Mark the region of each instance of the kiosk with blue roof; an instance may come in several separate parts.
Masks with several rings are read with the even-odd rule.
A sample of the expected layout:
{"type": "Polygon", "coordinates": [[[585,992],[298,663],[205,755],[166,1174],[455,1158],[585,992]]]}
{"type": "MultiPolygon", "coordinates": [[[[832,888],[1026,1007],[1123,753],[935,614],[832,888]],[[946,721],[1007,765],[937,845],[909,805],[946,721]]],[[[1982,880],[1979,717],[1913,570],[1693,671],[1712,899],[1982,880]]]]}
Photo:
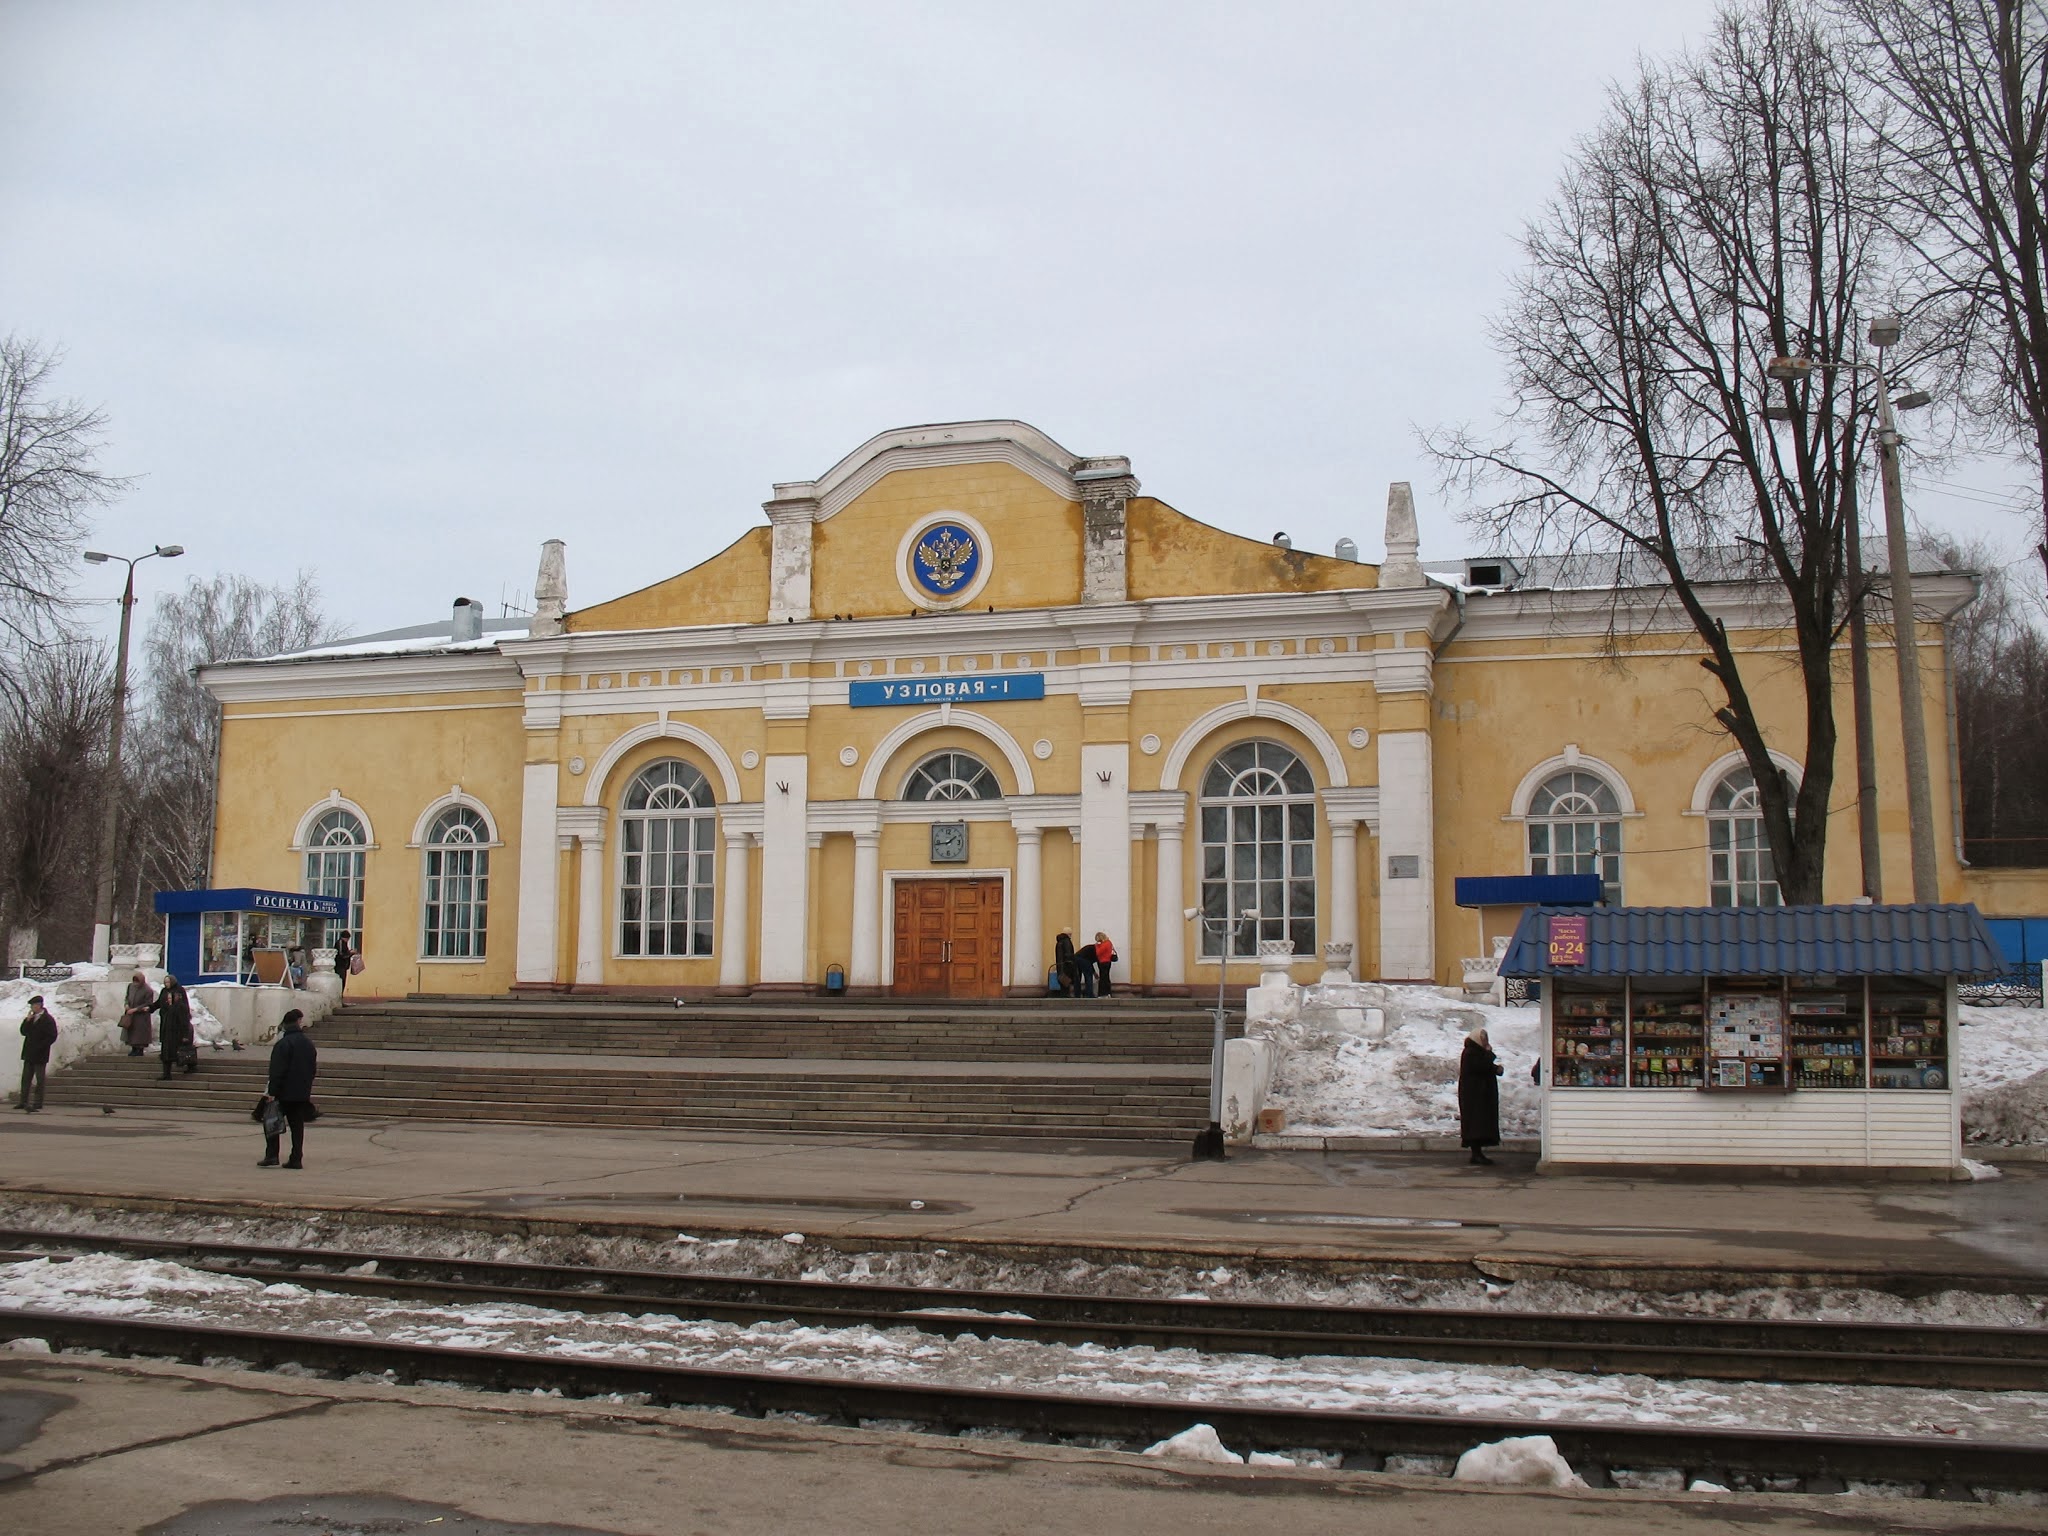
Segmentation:
{"type": "Polygon", "coordinates": [[[2003,956],[1974,905],[1853,905],[1764,908],[1534,907],[1523,915],[1500,968],[1502,976],[1543,980],[1543,1166],[1629,1164],[1750,1164],[1903,1170],[1956,1175],[1961,1169],[1956,984],[2002,971],[2003,956]]]}
{"type": "Polygon", "coordinates": [[[350,908],[347,898],[251,888],[158,892],[153,905],[165,918],[164,966],[188,985],[218,982],[276,981],[282,979],[292,952],[327,946],[329,935],[344,931],[350,908]]]}

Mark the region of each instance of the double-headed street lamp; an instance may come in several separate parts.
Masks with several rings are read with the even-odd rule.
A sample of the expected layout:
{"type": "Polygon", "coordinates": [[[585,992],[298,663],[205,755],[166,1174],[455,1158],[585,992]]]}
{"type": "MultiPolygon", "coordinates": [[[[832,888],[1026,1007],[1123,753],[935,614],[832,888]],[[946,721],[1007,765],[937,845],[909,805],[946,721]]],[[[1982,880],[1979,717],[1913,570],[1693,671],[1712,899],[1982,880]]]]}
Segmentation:
{"type": "Polygon", "coordinates": [[[1885,511],[1907,785],[1914,902],[1924,904],[1939,901],[1934,845],[1934,825],[1920,663],[1899,463],[1899,436],[1894,411],[1924,408],[1933,398],[1924,391],[1912,391],[1893,399],[1885,372],[1884,353],[1901,339],[1902,325],[1897,316],[1878,316],[1869,323],[1868,340],[1878,351],[1877,363],[1831,362],[1791,356],[1774,358],[1766,367],[1769,378],[1791,386],[1817,371],[1846,370],[1870,373],[1877,383],[1880,472],[1885,511]]]}
{"type": "Polygon", "coordinates": [[[128,654],[134,593],[134,566],[151,557],[176,558],[185,552],[180,545],[158,545],[146,553],[132,558],[86,550],[83,557],[87,563],[101,564],[120,559],[128,568],[122,596],[112,707],[108,779],[99,850],[91,960],[96,964],[108,963],[117,884],[121,760],[124,724],[128,654]]]}

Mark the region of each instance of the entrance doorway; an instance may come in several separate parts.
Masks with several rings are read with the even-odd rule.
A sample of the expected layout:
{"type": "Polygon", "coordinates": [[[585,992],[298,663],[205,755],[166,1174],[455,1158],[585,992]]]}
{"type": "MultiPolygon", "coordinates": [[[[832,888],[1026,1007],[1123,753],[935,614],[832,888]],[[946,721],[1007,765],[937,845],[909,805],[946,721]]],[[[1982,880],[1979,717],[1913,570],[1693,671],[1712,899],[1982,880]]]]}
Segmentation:
{"type": "Polygon", "coordinates": [[[995,998],[1003,995],[1004,924],[1003,887],[1001,879],[904,879],[894,885],[894,995],[961,998],[995,998]]]}

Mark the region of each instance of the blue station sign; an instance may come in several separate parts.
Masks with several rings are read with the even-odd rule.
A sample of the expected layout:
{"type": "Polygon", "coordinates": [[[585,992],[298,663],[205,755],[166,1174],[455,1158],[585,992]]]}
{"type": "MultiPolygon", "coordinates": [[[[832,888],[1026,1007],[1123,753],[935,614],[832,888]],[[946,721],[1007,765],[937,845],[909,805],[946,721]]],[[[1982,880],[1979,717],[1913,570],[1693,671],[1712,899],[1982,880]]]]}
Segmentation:
{"type": "Polygon", "coordinates": [[[1044,673],[1026,673],[853,681],[849,686],[849,702],[852,707],[877,707],[945,703],[983,703],[1038,700],[1045,698],[1044,673]]]}

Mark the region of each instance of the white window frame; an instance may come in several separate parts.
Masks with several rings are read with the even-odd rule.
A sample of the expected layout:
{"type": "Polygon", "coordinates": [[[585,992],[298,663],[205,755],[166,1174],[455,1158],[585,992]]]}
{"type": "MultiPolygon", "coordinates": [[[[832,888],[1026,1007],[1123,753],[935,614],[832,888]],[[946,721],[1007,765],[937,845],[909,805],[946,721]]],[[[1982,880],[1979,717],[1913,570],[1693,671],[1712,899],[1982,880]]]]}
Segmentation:
{"type": "Polygon", "coordinates": [[[487,960],[489,907],[490,851],[501,845],[487,809],[479,802],[457,792],[430,806],[419,821],[414,845],[422,852],[417,950],[421,963],[474,965],[487,960]],[[467,878],[482,885],[482,896],[461,904],[477,912],[477,917],[463,929],[474,947],[465,954],[429,953],[429,933],[441,934],[443,944],[451,930],[444,925],[430,929],[429,911],[446,908],[446,901],[434,901],[438,882],[449,879],[447,872],[435,873],[437,854],[444,860],[450,853],[468,853],[474,858],[467,878]],[[477,819],[482,836],[460,841],[436,840],[443,818],[460,809],[477,819]]]}
{"type": "Polygon", "coordinates": [[[370,847],[367,824],[350,807],[333,805],[321,808],[308,824],[301,842],[304,860],[303,887],[309,894],[345,896],[349,903],[349,915],[344,929],[360,935],[364,930],[367,852],[370,847]],[[336,842],[330,834],[317,836],[320,825],[333,817],[348,817],[361,837],[351,842],[336,842]],[[346,858],[350,869],[338,879],[326,866],[346,858]],[[346,890],[336,891],[335,885],[346,885],[346,890]]]}
{"type": "Polygon", "coordinates": [[[926,754],[905,774],[899,800],[906,803],[940,806],[988,804],[1006,799],[1001,780],[987,762],[975,753],[962,748],[948,747],[926,754]],[[912,791],[921,775],[925,775],[942,759],[960,759],[972,764],[977,771],[976,775],[962,779],[957,774],[957,763],[949,765],[949,778],[932,781],[929,787],[933,790],[956,784],[964,789],[975,789],[983,780],[994,793],[957,795],[913,795],[912,791]]]}
{"type": "MultiPolygon", "coordinates": [[[[688,759],[672,756],[655,760],[636,770],[623,788],[616,817],[614,887],[617,903],[612,924],[612,958],[628,961],[704,960],[718,956],[718,796],[710,775],[688,759]],[[691,875],[682,888],[688,894],[690,949],[682,953],[629,952],[625,947],[629,860],[648,858],[648,848],[629,849],[628,823],[644,828],[652,821],[686,824],[690,837],[691,875]],[[702,804],[657,812],[625,809],[634,789],[648,773],[674,763],[697,775],[703,796],[702,804]],[[701,885],[711,910],[704,927],[708,942],[700,949],[696,943],[698,923],[693,914],[701,888],[695,877],[695,861],[701,856],[711,859],[711,879],[701,885]],[[710,827],[710,845],[701,855],[695,844],[699,825],[710,827]]],[[[642,916],[637,923],[644,941],[647,925],[644,901],[648,889],[644,877],[636,886],[643,898],[642,916]]],[[[672,883],[662,887],[665,893],[679,889],[672,883]]],[[[673,832],[668,857],[674,858],[673,832]]]]}
{"type": "MultiPolygon", "coordinates": [[[[1626,870],[1624,828],[1626,799],[1614,781],[1583,761],[1558,767],[1533,787],[1522,815],[1525,870],[1527,874],[1598,873],[1602,881],[1602,899],[1612,906],[1624,903],[1626,870]],[[1586,779],[1613,798],[1613,810],[1597,808],[1589,812],[1537,812],[1534,799],[1558,780],[1569,775],[1586,779]],[[1594,846],[1590,851],[1575,846],[1561,856],[1555,845],[1558,831],[1569,828],[1576,846],[1581,828],[1594,828],[1594,846]],[[1594,870],[1559,870],[1554,866],[1561,857],[1573,862],[1591,858],[1594,870]],[[1538,827],[1544,828],[1547,850],[1539,856],[1534,847],[1538,827]],[[1612,847],[1605,846],[1608,840],[1600,829],[1612,827],[1612,847]],[[1547,867],[1540,871],[1535,867],[1540,857],[1547,867]],[[1605,866],[1610,860],[1612,867],[1611,880],[1605,866]]],[[[1590,799],[1584,789],[1575,786],[1565,793],[1590,799]]]]}
{"type": "MultiPolygon", "coordinates": [[[[1198,923],[1197,962],[1213,964],[1254,958],[1261,939],[1293,938],[1297,955],[1314,955],[1322,932],[1320,883],[1317,854],[1321,817],[1318,789],[1310,759],[1289,744],[1266,737],[1248,737],[1222,744],[1205,763],[1196,782],[1195,811],[1196,894],[1199,907],[1207,914],[1210,887],[1220,881],[1208,874],[1209,850],[1220,846],[1225,862],[1220,882],[1226,893],[1226,915],[1234,919],[1241,905],[1238,892],[1248,879],[1262,914],[1268,886],[1279,888],[1281,914],[1228,930],[1228,937],[1205,918],[1198,923]],[[1308,779],[1308,789],[1252,796],[1210,793],[1210,779],[1228,753],[1247,746],[1285,753],[1308,779]],[[1281,873],[1270,878],[1257,872],[1265,839],[1259,812],[1270,806],[1279,809],[1281,873]],[[1247,878],[1231,867],[1239,846],[1250,847],[1254,869],[1247,878]],[[1225,837],[1220,844],[1210,841],[1208,810],[1223,812],[1225,837]],[[1235,835],[1241,810],[1252,812],[1253,838],[1242,845],[1235,835]],[[1310,894],[1307,914],[1292,911],[1295,889],[1305,884],[1310,894]],[[1295,809],[1307,808],[1307,836],[1295,835],[1295,809]],[[1306,849],[1306,872],[1294,869],[1296,849],[1306,849]],[[1295,927],[1304,923],[1308,926],[1308,946],[1303,948],[1295,927]]],[[[1254,771],[1284,774],[1256,758],[1254,771]]]]}

